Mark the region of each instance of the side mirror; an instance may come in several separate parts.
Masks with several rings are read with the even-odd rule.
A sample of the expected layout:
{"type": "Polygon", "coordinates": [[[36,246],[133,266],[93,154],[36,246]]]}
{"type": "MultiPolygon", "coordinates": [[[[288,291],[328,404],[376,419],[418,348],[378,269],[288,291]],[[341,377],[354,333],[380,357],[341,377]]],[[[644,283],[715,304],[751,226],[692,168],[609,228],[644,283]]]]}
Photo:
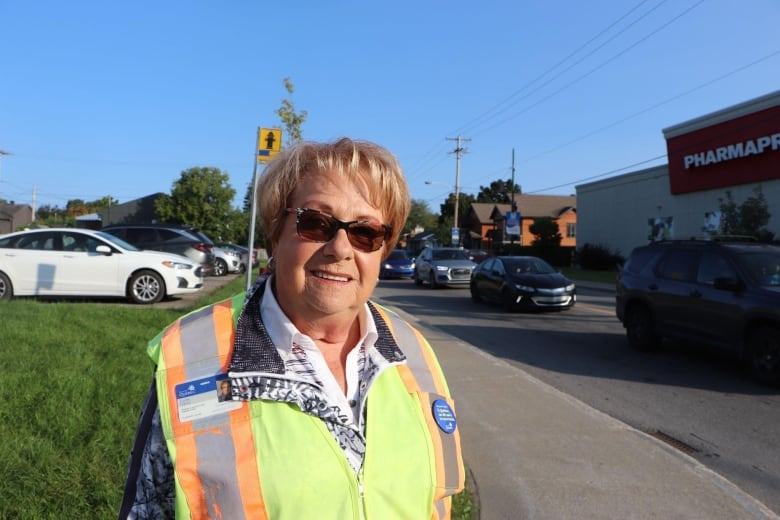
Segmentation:
{"type": "Polygon", "coordinates": [[[96,247],[95,251],[98,253],[103,254],[108,256],[112,255],[112,250],[109,246],[101,244],[96,247]]]}

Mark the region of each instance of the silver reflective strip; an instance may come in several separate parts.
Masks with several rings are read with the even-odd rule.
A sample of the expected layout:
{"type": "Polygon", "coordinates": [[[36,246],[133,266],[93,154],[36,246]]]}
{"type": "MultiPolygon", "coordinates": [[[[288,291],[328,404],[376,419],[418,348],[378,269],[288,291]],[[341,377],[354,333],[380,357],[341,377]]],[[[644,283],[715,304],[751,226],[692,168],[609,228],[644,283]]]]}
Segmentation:
{"type": "Polygon", "coordinates": [[[409,324],[393,313],[386,311],[392,322],[392,330],[399,345],[404,345],[401,349],[407,357],[407,364],[412,371],[422,391],[429,392],[437,392],[437,390],[433,376],[424,357],[422,349],[417,336],[409,324]]]}
{"type": "Polygon", "coordinates": [[[440,499],[434,503],[434,506],[437,512],[437,518],[442,519],[446,518],[446,507],[444,501],[444,499],[440,499]]]}
{"type": "Polygon", "coordinates": [[[196,433],[195,438],[198,458],[197,462],[210,519],[217,518],[243,520],[245,517],[236,470],[236,457],[229,423],[217,431],[209,430],[196,433]]]}
{"type": "MultiPolygon", "coordinates": [[[[457,449],[456,440],[454,433],[447,433],[439,428],[435,428],[441,443],[444,467],[445,473],[443,486],[448,489],[454,490],[458,487],[460,479],[460,468],[457,449]]],[[[429,398],[428,409],[432,410],[434,401],[445,397],[438,394],[430,393],[429,398]]]]}
{"type": "MultiPolygon", "coordinates": [[[[236,470],[237,463],[230,422],[229,414],[225,413],[193,421],[193,437],[195,441],[198,473],[203,487],[207,510],[211,518],[218,518],[243,520],[245,517],[236,470]]],[[[185,375],[185,381],[219,374],[222,369],[220,362],[213,315],[213,307],[210,306],[182,318],[180,325],[180,332],[185,375]]]]}
{"type": "MultiPolygon", "coordinates": [[[[191,365],[197,362],[205,359],[214,358],[218,360],[218,353],[215,341],[216,336],[213,319],[213,308],[210,306],[182,318],[180,324],[182,351],[183,358],[185,365],[191,365]],[[211,341],[202,341],[206,338],[211,341]]],[[[196,375],[188,373],[186,375],[188,380],[201,375],[196,375]]]]}
{"type": "MultiPolygon", "coordinates": [[[[392,321],[393,331],[399,344],[404,346],[403,351],[407,358],[408,365],[414,374],[422,391],[428,393],[427,413],[432,413],[433,402],[437,399],[445,397],[438,393],[433,376],[423,355],[423,347],[420,343],[417,336],[410,325],[391,312],[386,312],[392,321]]],[[[458,488],[460,481],[460,467],[455,433],[445,433],[441,428],[436,428],[436,432],[431,432],[431,435],[438,435],[442,447],[445,478],[444,486],[453,491],[458,488]]]]}

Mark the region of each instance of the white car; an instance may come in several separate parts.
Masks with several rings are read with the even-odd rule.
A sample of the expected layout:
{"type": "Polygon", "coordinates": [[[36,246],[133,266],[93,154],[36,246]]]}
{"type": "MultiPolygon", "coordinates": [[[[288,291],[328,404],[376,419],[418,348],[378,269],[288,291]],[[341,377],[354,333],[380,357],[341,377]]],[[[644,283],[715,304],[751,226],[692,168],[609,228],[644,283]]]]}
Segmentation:
{"type": "Polygon", "coordinates": [[[240,273],[244,272],[245,264],[243,261],[241,253],[231,248],[225,247],[220,247],[215,245],[212,249],[215,256],[214,276],[223,276],[232,273],[240,273]]]}
{"type": "Polygon", "coordinates": [[[62,228],[45,228],[12,233],[0,236],[0,300],[6,300],[16,296],[78,296],[125,297],[138,304],[152,304],[172,295],[196,292],[203,288],[203,280],[200,267],[186,257],[170,253],[141,250],[108,233],[86,229],[62,228]]]}

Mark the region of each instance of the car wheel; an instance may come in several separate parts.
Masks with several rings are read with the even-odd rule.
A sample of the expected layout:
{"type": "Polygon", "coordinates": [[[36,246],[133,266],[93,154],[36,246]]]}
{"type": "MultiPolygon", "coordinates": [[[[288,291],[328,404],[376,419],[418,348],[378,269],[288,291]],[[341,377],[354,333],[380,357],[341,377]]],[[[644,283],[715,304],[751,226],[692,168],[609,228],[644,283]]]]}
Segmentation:
{"type": "Polygon", "coordinates": [[[241,274],[245,274],[246,272],[246,265],[242,263],[239,266],[238,273],[241,274]]]}
{"type": "Polygon", "coordinates": [[[224,276],[227,274],[228,268],[227,264],[224,260],[220,259],[215,259],[215,265],[214,276],[224,276]]]}
{"type": "Polygon", "coordinates": [[[503,307],[506,312],[513,312],[516,307],[515,298],[510,290],[505,288],[502,292],[501,299],[503,307]]]}
{"type": "Polygon", "coordinates": [[[422,279],[419,278],[419,275],[417,271],[416,270],[413,274],[413,279],[416,286],[418,286],[418,287],[423,285],[423,283],[422,279]]]}
{"type": "Polygon", "coordinates": [[[9,278],[5,274],[0,272],[0,300],[10,300],[13,296],[13,288],[9,278]]]}
{"type": "Polygon", "coordinates": [[[480,296],[476,287],[474,284],[471,284],[470,287],[471,298],[472,302],[476,303],[480,303],[482,300],[481,296],[480,296]]]}
{"type": "Polygon", "coordinates": [[[780,329],[769,327],[760,327],[750,332],[748,336],[746,344],[747,360],[750,372],[754,379],[763,384],[774,386],[780,386],[780,329]]]}
{"type": "Polygon", "coordinates": [[[432,270],[429,274],[429,278],[430,288],[433,289],[437,289],[439,286],[436,280],[436,276],[434,271],[432,270]]]}
{"type": "Polygon", "coordinates": [[[627,309],[625,325],[628,342],[635,349],[639,351],[650,351],[656,348],[658,343],[658,337],[654,330],[654,326],[652,317],[648,308],[643,306],[637,306],[627,309]]]}
{"type": "Polygon", "coordinates": [[[134,274],[131,278],[128,285],[128,291],[129,297],[134,303],[141,304],[151,304],[159,302],[165,294],[165,287],[164,282],[160,275],[150,270],[143,270],[134,274]]]}

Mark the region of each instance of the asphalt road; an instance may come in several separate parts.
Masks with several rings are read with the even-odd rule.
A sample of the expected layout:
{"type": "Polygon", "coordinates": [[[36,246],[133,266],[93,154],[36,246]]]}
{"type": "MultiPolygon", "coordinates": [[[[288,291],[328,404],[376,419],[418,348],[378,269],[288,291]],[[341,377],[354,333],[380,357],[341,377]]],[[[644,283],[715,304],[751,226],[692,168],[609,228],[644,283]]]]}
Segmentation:
{"type": "Polygon", "coordinates": [[[690,345],[668,345],[657,353],[639,353],[627,348],[624,331],[614,314],[614,298],[612,294],[581,289],[578,304],[571,311],[536,314],[507,314],[498,306],[471,303],[467,289],[430,290],[427,286],[420,288],[407,280],[381,281],[376,293],[386,304],[397,306],[416,318],[421,327],[447,333],[519,368],[540,380],[637,429],[655,436],[695,458],[780,514],[780,392],[754,384],[733,360],[690,345]]]}

